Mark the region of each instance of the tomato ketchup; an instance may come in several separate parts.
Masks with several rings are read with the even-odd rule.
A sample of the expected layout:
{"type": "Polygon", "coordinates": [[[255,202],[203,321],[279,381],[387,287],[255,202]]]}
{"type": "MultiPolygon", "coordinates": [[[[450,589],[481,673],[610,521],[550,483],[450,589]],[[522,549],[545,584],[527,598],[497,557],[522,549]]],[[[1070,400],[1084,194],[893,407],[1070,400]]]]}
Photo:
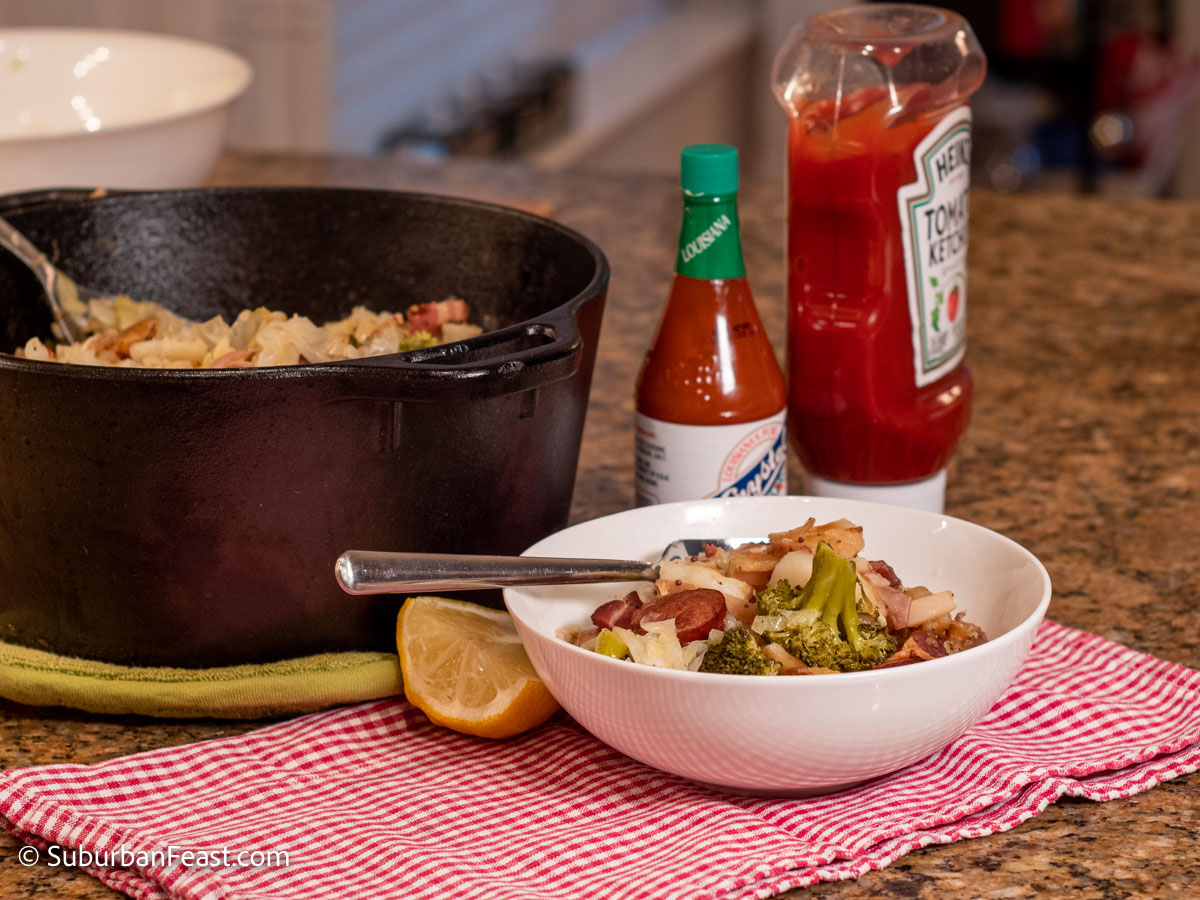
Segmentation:
{"type": "Polygon", "coordinates": [[[684,205],[675,274],[667,302],[638,375],[635,398],[635,482],[638,504],[710,497],[786,493],[786,381],[761,321],[744,270],[737,211],[737,152],[732,146],[708,144],[685,147],[681,157],[681,181],[684,205]]]}
{"type": "Polygon", "coordinates": [[[812,493],[861,497],[942,510],[946,465],[969,421],[973,381],[965,363],[967,298],[966,263],[971,138],[970,95],[982,81],[987,64],[969,25],[957,14],[924,6],[874,4],[817,15],[793,33],[775,61],[775,89],[789,116],[788,163],[789,424],[791,441],[810,478],[812,493]]]}

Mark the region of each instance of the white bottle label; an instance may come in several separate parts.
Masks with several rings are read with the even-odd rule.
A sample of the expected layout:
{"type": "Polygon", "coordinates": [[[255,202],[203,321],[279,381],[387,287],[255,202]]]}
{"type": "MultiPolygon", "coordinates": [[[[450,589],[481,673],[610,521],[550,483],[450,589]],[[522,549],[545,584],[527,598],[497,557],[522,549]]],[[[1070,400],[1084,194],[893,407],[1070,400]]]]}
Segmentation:
{"type": "Polygon", "coordinates": [[[913,153],[917,180],[897,190],[912,331],[915,383],[920,388],[946,375],[962,361],[966,348],[966,273],[971,143],[971,112],[965,106],[946,116],[918,145],[913,153]]]}
{"type": "Polygon", "coordinates": [[[786,407],[777,414],[758,421],[733,425],[701,426],[670,423],[638,414],[635,423],[635,482],[638,505],[713,497],[771,495],[787,493],[786,407]]]}

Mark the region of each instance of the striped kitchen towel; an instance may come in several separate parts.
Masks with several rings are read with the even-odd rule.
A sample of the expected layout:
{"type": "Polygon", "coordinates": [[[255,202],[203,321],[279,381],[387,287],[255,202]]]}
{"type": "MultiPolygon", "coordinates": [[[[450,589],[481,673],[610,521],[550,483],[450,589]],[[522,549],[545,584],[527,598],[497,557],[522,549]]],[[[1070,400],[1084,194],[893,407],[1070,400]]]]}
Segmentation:
{"type": "Polygon", "coordinates": [[[751,898],[878,869],[916,848],[1010,829],[1064,795],[1100,800],[1129,796],[1200,766],[1200,672],[1140,654],[1098,637],[1047,622],[1016,682],[982,722],[944,750],[905,770],[836,795],[796,800],[732,797],[654,771],[606,747],[563,716],[511,742],[486,742],[437,728],[402,700],[383,700],[311,715],[239,736],[147,752],[90,766],[60,765],[11,770],[0,776],[0,810],[5,827],[45,861],[79,864],[104,882],[137,898],[513,898],[751,898]]]}

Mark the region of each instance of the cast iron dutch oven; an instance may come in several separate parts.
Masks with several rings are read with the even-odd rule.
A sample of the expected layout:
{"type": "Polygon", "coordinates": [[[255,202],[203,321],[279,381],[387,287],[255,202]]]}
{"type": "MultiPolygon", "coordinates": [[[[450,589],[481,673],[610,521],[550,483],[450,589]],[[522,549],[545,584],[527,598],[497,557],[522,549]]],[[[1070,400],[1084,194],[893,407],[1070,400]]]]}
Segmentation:
{"type": "MultiPolygon", "coordinates": [[[[461,296],[489,331],[466,342],[356,362],[230,371],[158,371],[61,365],[0,356],[0,639],[71,655],[125,664],[203,666],[274,660],[323,651],[394,648],[395,597],[348,597],[334,582],[334,561],[348,548],[513,554],[566,524],[608,279],[608,263],[594,243],[561,225],[518,210],[441,196],[341,189],[245,188],[133,193],[91,198],[80,191],[17,195],[0,200],[0,211],[80,283],[159,302],[184,316],[201,319],[262,305],[324,321],[346,316],[356,304],[394,312],[417,302],[461,296]]],[[[0,351],[10,353],[31,337],[50,335],[50,319],[33,278],[8,253],[0,253],[0,351]]]]}

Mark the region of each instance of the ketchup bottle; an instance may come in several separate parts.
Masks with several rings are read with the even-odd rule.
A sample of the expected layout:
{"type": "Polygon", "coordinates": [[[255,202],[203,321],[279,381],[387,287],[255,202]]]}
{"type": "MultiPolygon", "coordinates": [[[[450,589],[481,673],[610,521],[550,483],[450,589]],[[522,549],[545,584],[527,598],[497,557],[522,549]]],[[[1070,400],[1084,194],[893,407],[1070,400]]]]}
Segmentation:
{"type": "Polygon", "coordinates": [[[773,76],[775,93],[789,115],[789,424],[792,442],[810,478],[810,493],[827,496],[864,498],[942,511],[947,464],[969,420],[973,384],[965,359],[967,298],[966,264],[971,125],[968,97],[983,81],[987,62],[968,23],[956,13],[929,7],[887,3],[847,8],[814,16],[793,32],[776,58],[773,76]]]}
{"type": "Polygon", "coordinates": [[[667,303],[638,376],[636,389],[635,468],[636,497],[639,505],[697,498],[786,493],[786,381],[759,317],[745,274],[737,212],[737,149],[724,145],[706,144],[684,147],[680,158],[683,213],[675,275],[667,303]]]}

